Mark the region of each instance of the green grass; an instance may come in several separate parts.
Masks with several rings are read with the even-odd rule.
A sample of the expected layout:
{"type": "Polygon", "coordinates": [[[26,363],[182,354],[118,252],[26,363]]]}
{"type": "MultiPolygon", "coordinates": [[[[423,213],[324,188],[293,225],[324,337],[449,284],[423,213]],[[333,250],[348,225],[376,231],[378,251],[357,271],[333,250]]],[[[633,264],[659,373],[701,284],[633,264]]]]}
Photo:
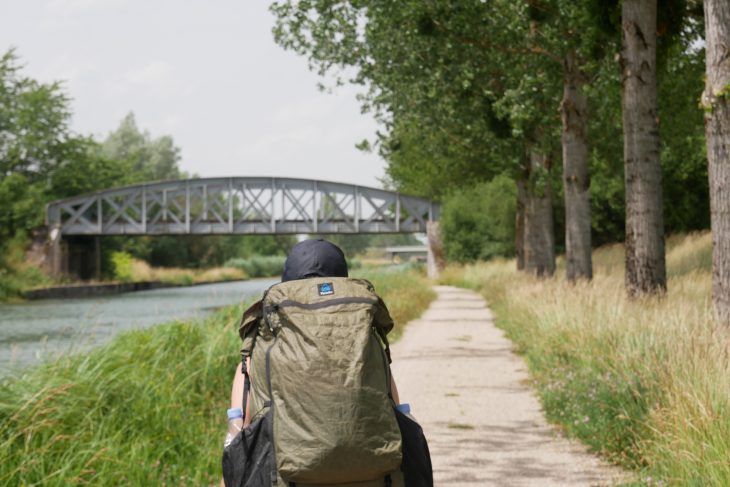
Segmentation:
{"type": "Polygon", "coordinates": [[[396,325],[389,336],[392,343],[401,337],[404,324],[411,320],[418,318],[421,314],[436,297],[435,293],[430,287],[423,273],[410,269],[404,272],[400,271],[389,271],[385,269],[361,269],[352,273],[353,277],[368,279],[373,283],[377,292],[384,300],[396,325]]]}
{"type": "Polygon", "coordinates": [[[497,315],[497,322],[513,341],[518,352],[524,354],[548,418],[561,426],[568,435],[580,438],[594,450],[638,473],[636,485],[673,485],[730,486],[730,330],[720,328],[713,319],[710,306],[711,286],[710,262],[711,244],[709,233],[674,236],[667,241],[668,291],[666,297],[627,300],[623,287],[623,249],[616,244],[594,252],[595,277],[591,283],[570,284],[561,276],[543,281],[514,271],[514,261],[503,260],[447,270],[443,281],[482,291],[497,315]]]}
{"type": "MultiPolygon", "coordinates": [[[[227,308],[202,321],[169,323],[147,329],[121,334],[110,343],[83,355],[67,356],[31,369],[21,375],[7,379],[0,385],[0,485],[35,485],[52,486],[87,485],[217,485],[220,477],[221,444],[225,430],[225,413],[229,400],[231,379],[239,358],[238,320],[243,309],[242,305],[227,308]]],[[[417,317],[434,297],[425,277],[412,273],[367,272],[360,276],[370,279],[389,306],[400,331],[404,321],[417,317]]]]}
{"type": "Polygon", "coordinates": [[[238,269],[246,273],[246,275],[252,278],[262,277],[281,276],[286,258],[286,256],[260,256],[256,255],[248,258],[237,258],[228,260],[224,265],[226,267],[238,269]]]}
{"type": "Polygon", "coordinates": [[[0,242],[0,302],[21,300],[23,291],[35,287],[50,285],[52,281],[41,269],[37,264],[26,261],[26,250],[29,241],[23,236],[19,236],[7,242],[0,242]]]}

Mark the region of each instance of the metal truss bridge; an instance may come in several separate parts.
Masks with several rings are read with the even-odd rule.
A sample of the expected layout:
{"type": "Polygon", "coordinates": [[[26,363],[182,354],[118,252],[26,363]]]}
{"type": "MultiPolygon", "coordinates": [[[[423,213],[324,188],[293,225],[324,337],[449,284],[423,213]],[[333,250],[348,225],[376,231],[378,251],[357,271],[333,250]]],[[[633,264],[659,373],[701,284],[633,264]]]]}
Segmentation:
{"type": "Polygon", "coordinates": [[[426,233],[428,223],[438,219],[439,205],[429,200],[378,189],[346,184],[304,179],[249,177],[195,179],[149,183],[100,191],[53,202],[47,206],[47,222],[51,231],[65,236],[78,235],[100,236],[104,235],[300,234],[305,233],[426,233]]]}

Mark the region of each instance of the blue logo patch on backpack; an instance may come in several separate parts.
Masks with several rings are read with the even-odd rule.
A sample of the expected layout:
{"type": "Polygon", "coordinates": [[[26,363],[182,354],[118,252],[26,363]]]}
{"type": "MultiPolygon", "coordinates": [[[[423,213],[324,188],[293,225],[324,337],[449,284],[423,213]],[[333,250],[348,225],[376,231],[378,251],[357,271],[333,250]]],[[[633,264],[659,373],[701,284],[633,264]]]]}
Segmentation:
{"type": "Polygon", "coordinates": [[[322,284],[318,284],[318,292],[320,296],[332,295],[334,292],[333,284],[331,283],[320,283],[322,284]]]}

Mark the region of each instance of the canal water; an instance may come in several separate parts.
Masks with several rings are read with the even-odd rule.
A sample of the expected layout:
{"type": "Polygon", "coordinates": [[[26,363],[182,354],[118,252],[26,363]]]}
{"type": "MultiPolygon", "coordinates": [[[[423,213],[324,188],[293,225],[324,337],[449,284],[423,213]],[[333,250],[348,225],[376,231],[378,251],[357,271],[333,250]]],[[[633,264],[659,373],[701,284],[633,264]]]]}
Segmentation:
{"type": "Polygon", "coordinates": [[[184,320],[204,317],[219,308],[261,295],[266,288],[279,279],[256,279],[252,280],[142,291],[94,298],[35,301],[18,304],[0,304],[0,376],[6,375],[14,369],[22,368],[61,354],[79,352],[110,340],[119,332],[148,327],[173,320],[184,320]]]}

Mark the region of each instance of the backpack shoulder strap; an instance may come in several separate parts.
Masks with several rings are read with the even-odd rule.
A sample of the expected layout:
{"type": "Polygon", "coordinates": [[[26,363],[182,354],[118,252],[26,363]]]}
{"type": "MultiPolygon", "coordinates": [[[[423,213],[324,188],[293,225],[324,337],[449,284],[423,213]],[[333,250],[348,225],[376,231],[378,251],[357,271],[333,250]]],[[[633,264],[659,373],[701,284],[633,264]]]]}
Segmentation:
{"type": "Polygon", "coordinates": [[[242,409],[245,421],[246,410],[250,387],[250,378],[247,365],[247,359],[251,356],[258,331],[258,327],[262,316],[262,299],[253,304],[244,312],[239,325],[239,335],[242,339],[241,358],[241,370],[244,377],[244,382],[242,402],[242,409]]]}
{"type": "Polygon", "coordinates": [[[249,356],[252,351],[258,326],[263,314],[263,310],[262,299],[254,303],[244,312],[239,325],[239,336],[243,342],[241,351],[242,355],[249,356]]]}
{"type": "Polygon", "coordinates": [[[386,356],[389,364],[392,363],[388,338],[387,335],[394,327],[394,322],[383,300],[378,295],[373,320],[373,324],[385,347],[386,356]]]}

